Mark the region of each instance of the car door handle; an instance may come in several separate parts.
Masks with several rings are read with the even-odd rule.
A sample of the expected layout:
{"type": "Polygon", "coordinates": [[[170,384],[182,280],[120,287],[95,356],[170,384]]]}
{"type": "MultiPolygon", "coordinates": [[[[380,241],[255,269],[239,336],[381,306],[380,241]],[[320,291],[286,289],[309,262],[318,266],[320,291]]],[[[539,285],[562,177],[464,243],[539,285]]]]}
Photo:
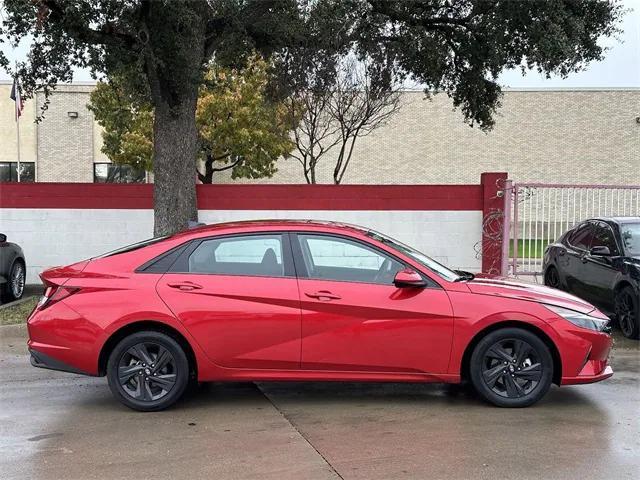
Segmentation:
{"type": "Polygon", "coordinates": [[[319,300],[324,300],[341,299],[341,296],[332,293],[332,292],[322,290],[324,291],[320,291],[309,293],[311,292],[305,292],[306,297],[321,299],[319,300]]]}
{"type": "Polygon", "coordinates": [[[179,282],[175,283],[168,283],[167,285],[171,288],[178,289],[184,291],[188,291],[193,290],[200,289],[204,288],[202,286],[191,282],[179,282]]]}

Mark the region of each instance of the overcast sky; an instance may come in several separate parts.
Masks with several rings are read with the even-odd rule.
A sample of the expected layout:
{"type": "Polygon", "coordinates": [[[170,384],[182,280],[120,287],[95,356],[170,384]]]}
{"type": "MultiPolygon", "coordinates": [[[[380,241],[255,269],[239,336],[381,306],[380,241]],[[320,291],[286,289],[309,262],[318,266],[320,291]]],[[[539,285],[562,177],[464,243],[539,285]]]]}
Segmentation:
{"type": "MultiPolygon", "coordinates": [[[[555,77],[547,79],[535,72],[530,72],[523,76],[519,70],[504,72],[500,79],[503,86],[513,88],[583,88],[612,87],[640,87],[640,0],[622,0],[622,4],[631,11],[627,13],[621,25],[623,31],[619,39],[607,38],[601,40],[602,45],[610,48],[602,62],[595,62],[589,65],[586,71],[573,74],[566,79],[555,77]]],[[[27,49],[25,44],[5,52],[12,61],[25,59],[27,49]]],[[[88,71],[77,70],[73,81],[91,81],[88,71]]],[[[5,71],[0,71],[0,80],[9,80],[8,76],[5,71]]],[[[11,48],[3,44],[2,49],[11,48]]]]}

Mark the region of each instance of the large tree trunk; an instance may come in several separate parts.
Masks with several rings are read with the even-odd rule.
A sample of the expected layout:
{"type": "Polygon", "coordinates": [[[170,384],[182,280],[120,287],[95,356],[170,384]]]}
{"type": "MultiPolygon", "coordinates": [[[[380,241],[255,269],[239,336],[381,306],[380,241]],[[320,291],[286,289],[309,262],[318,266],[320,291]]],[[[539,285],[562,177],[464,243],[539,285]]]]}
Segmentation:
{"type": "Polygon", "coordinates": [[[154,236],[166,235],[174,233],[187,227],[190,221],[197,221],[196,181],[196,157],[198,144],[195,114],[197,95],[197,90],[196,95],[192,95],[177,106],[157,105],[155,110],[154,131],[154,159],[153,163],[154,181],[154,236]]]}
{"type": "Polygon", "coordinates": [[[206,1],[182,1],[165,2],[142,2],[143,28],[140,33],[145,45],[143,51],[144,65],[154,109],[154,142],[153,161],[154,183],[154,235],[168,235],[187,228],[189,221],[197,221],[196,180],[196,154],[199,146],[195,115],[199,89],[202,79],[203,65],[207,57],[205,45],[206,20],[209,16],[211,7],[206,1]]]}

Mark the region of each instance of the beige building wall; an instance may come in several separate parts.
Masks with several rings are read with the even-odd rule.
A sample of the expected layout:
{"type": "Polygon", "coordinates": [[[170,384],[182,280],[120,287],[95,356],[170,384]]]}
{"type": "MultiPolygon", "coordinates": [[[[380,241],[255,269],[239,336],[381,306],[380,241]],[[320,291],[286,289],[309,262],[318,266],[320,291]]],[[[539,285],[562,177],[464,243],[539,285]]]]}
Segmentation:
{"type": "MultiPolygon", "coordinates": [[[[640,184],[640,122],[640,89],[578,90],[506,90],[497,116],[495,128],[487,133],[468,126],[445,94],[438,94],[428,101],[422,92],[403,92],[401,111],[387,124],[367,137],[359,139],[343,183],[366,184],[386,184],[477,183],[483,171],[506,171],[514,180],[565,183],[640,184]]],[[[22,161],[36,161],[37,181],[93,182],[93,163],[110,161],[100,151],[102,143],[101,129],[86,106],[93,85],[59,85],[40,124],[33,123],[37,109],[45,101],[42,94],[37,95],[36,101],[27,101],[21,123],[22,161]],[[78,112],[77,118],[70,117],[68,112],[78,112]]],[[[16,161],[16,141],[13,103],[9,98],[11,83],[0,83],[0,161],[16,161]]],[[[305,183],[302,167],[295,159],[279,159],[277,172],[271,179],[235,180],[247,183],[305,183]]],[[[318,178],[321,183],[332,183],[333,155],[320,160],[318,178]]],[[[232,182],[229,172],[223,172],[214,180],[221,183],[232,182]]]]}
{"type": "MultiPolygon", "coordinates": [[[[512,179],[523,181],[570,183],[640,184],[640,124],[636,119],[640,114],[640,89],[620,90],[510,90],[505,92],[494,129],[486,133],[465,124],[461,113],[454,110],[450,100],[444,93],[427,100],[422,92],[407,92],[403,94],[403,107],[387,125],[357,142],[352,161],[342,183],[423,184],[477,183],[482,172],[507,171],[512,179]]],[[[304,183],[302,167],[295,159],[283,159],[278,162],[278,171],[273,178],[245,182],[304,183]]],[[[318,178],[321,183],[332,183],[333,159],[330,155],[320,161],[318,178]]],[[[228,175],[218,181],[232,182],[228,175]]]]}
{"type": "MultiPolygon", "coordinates": [[[[95,121],[93,114],[86,107],[94,84],[73,84],[71,85],[59,85],[50,97],[48,108],[44,112],[40,111],[45,101],[44,94],[38,93],[34,99],[27,101],[20,122],[21,160],[25,162],[36,162],[36,182],[93,182],[93,162],[109,162],[108,158],[100,151],[102,144],[102,129],[95,121]],[[40,123],[36,125],[35,120],[38,115],[43,115],[40,123]]],[[[9,97],[12,86],[10,82],[2,82],[0,86],[0,162],[5,161],[15,162],[17,158],[16,139],[16,127],[13,115],[14,103],[9,97]]]]}
{"type": "MultiPolygon", "coordinates": [[[[17,143],[17,125],[15,119],[15,102],[9,98],[12,87],[12,82],[2,82],[0,85],[0,162],[16,162],[18,154],[17,143]]],[[[35,162],[37,158],[36,126],[34,122],[35,114],[36,110],[34,101],[29,100],[25,102],[24,109],[20,118],[20,147],[21,161],[28,162],[35,162]]]]}
{"type": "MultiPolygon", "coordinates": [[[[89,101],[89,95],[93,87],[78,85],[59,85],[51,96],[48,108],[43,114],[44,118],[40,123],[37,130],[39,159],[38,164],[39,170],[38,181],[47,182],[93,182],[94,144],[94,115],[85,107],[89,101]]],[[[45,101],[44,94],[39,93],[36,98],[38,107],[41,108],[45,101]]]]}

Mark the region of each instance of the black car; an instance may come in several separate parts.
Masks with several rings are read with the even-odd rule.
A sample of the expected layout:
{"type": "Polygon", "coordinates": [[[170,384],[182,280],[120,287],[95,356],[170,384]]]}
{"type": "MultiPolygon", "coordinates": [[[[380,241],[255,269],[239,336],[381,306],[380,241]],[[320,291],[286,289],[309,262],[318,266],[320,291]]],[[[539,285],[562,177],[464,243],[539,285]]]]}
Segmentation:
{"type": "Polygon", "coordinates": [[[7,302],[19,299],[23,296],[26,274],[26,264],[24,254],[21,248],[16,244],[7,241],[7,236],[0,233],[0,295],[3,302],[7,302]]]}
{"type": "Polygon", "coordinates": [[[616,217],[614,218],[598,218],[586,220],[562,235],[558,241],[548,246],[545,251],[543,264],[545,285],[565,290],[588,301],[616,320],[625,337],[638,339],[640,327],[640,217],[616,217]]]}

